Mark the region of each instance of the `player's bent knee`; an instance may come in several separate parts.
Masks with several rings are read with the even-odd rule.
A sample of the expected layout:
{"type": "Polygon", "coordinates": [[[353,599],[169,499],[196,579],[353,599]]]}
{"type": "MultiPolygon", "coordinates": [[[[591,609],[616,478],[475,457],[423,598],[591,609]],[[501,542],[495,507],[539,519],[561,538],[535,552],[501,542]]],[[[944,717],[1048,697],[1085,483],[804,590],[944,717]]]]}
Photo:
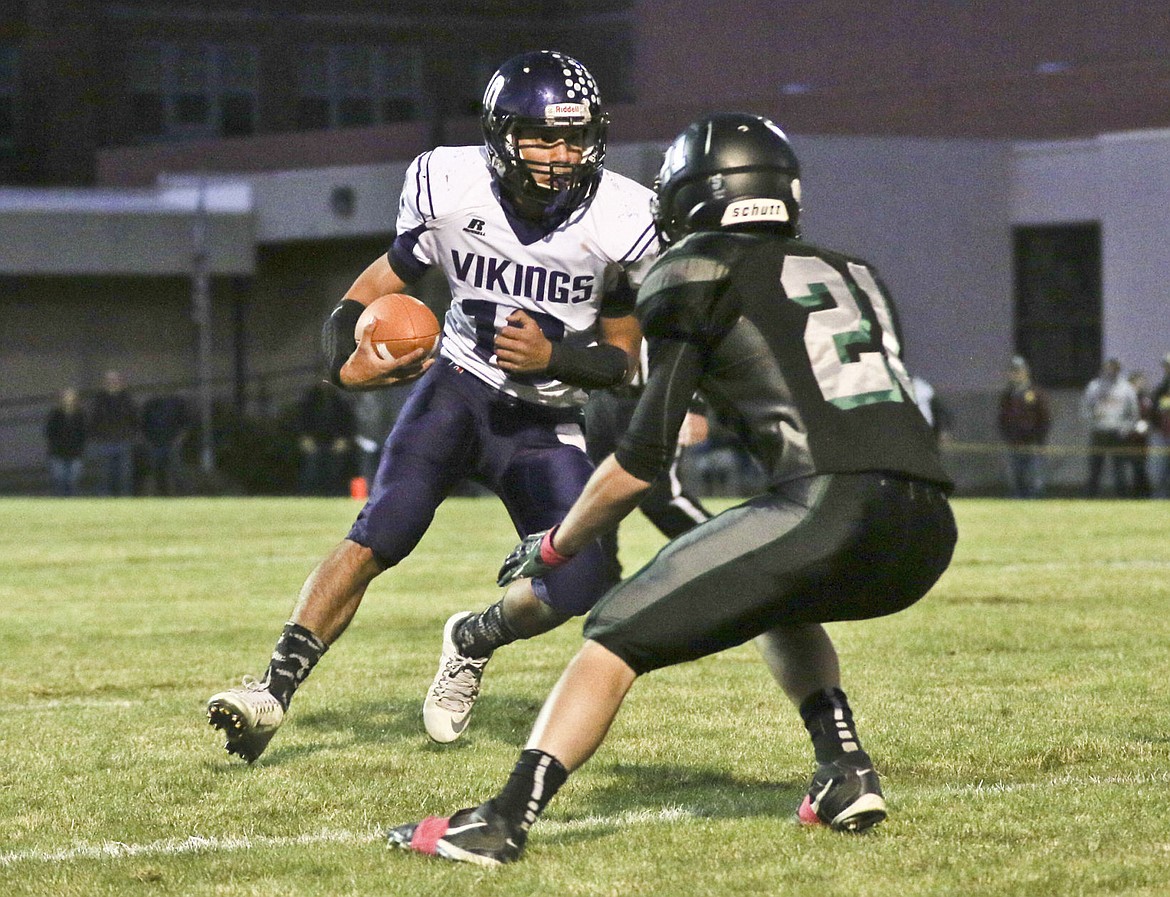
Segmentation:
{"type": "Polygon", "coordinates": [[[631,680],[640,675],[623,658],[599,642],[587,638],[579,652],[582,661],[599,669],[604,669],[621,675],[631,680]]]}
{"type": "Polygon", "coordinates": [[[354,571],[355,577],[369,582],[392,565],[385,562],[373,548],[354,541],[346,538],[337,549],[345,558],[347,566],[354,571]]]}

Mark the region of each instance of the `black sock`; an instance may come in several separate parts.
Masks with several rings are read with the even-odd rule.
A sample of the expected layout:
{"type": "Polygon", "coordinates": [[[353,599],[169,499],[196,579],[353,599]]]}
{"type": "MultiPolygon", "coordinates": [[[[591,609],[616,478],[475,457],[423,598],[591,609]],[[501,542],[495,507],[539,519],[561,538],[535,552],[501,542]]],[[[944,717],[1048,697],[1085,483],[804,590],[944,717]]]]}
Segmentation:
{"type": "Polygon", "coordinates": [[[567,779],[569,773],[555,757],[540,750],[526,749],[522,753],[503,790],[492,801],[494,808],[517,829],[525,834],[567,779]]]}
{"type": "Polygon", "coordinates": [[[266,677],[269,690],[277,699],[286,711],[294,693],[329,647],[309,630],[290,621],[284,627],[274,649],[266,677]]]}
{"type": "Polygon", "coordinates": [[[853,716],[844,692],[837,688],[816,691],[801,703],[799,711],[813,743],[817,763],[829,763],[847,754],[857,754],[859,758],[865,756],[854,727],[853,716]]]}
{"type": "Polygon", "coordinates": [[[515,633],[503,617],[502,599],[481,612],[467,618],[455,628],[452,637],[456,647],[463,656],[474,658],[488,657],[495,649],[517,640],[519,636],[515,633]]]}

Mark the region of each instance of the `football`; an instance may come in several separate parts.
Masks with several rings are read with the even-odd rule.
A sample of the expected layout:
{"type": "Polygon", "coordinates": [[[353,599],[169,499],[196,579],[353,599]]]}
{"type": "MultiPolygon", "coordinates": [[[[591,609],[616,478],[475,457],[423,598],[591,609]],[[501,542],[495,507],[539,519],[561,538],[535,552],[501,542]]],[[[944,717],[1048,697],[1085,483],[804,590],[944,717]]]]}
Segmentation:
{"type": "Polygon", "coordinates": [[[429,353],[433,350],[440,331],[439,323],[435,315],[424,303],[409,295],[396,293],[382,296],[371,302],[360,315],[355,327],[355,342],[359,342],[363,331],[371,320],[376,320],[376,325],[371,335],[374,348],[382,358],[399,357],[418,348],[423,348],[429,353]]]}

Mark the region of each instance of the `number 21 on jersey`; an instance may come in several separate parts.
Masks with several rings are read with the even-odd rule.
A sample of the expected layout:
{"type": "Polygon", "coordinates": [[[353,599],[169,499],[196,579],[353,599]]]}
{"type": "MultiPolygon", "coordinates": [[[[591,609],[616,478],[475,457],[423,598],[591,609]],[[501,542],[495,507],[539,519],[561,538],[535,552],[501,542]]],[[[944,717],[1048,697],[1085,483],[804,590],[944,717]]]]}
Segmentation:
{"type": "Polygon", "coordinates": [[[810,309],[804,332],[804,342],[813,372],[825,400],[844,410],[880,402],[898,402],[913,394],[910,378],[900,357],[901,348],[894,330],[892,315],[885,297],[869,269],[861,264],[848,262],[849,280],[822,258],[810,256],[787,256],[784,262],[781,279],[786,294],[791,301],[810,309]],[[856,345],[873,345],[875,324],[882,334],[880,349],[850,351],[856,345]],[[865,294],[872,312],[858,304],[855,289],[865,294]]]}

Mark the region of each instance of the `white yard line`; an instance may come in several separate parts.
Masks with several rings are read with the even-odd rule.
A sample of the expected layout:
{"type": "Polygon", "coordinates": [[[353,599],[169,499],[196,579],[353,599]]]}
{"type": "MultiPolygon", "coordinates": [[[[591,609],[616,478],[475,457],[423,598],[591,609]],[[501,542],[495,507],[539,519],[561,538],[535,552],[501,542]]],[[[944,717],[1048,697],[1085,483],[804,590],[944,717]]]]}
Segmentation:
{"type": "MultiPolygon", "coordinates": [[[[134,857],[161,857],[189,854],[230,852],[266,848],[300,847],[323,844],[356,845],[378,843],[384,839],[384,829],[364,831],[326,830],[293,836],[263,836],[209,837],[193,836],[183,839],[169,839],[140,844],[109,842],[98,844],[75,843],[70,847],[51,850],[22,850],[0,854],[0,868],[26,863],[42,863],[134,857]]],[[[914,789],[926,793],[963,794],[967,796],[990,797],[1035,789],[1077,786],[1166,784],[1170,781],[1170,771],[1149,774],[1075,777],[1065,775],[1043,782],[988,782],[950,784],[914,789]]],[[[607,816],[589,816],[565,820],[547,819],[540,822],[537,832],[551,834],[563,832],[681,822],[708,817],[713,812],[694,807],[673,806],[652,810],[635,810],[607,816]]],[[[1170,845],[1164,845],[1162,849],[1170,851],[1170,845]]]]}
{"type": "Polygon", "coordinates": [[[191,853],[209,853],[248,850],[257,848],[313,845],[327,843],[353,844],[373,842],[383,837],[379,832],[325,831],[295,836],[274,837],[270,836],[210,837],[191,836],[185,839],[170,839],[141,844],[129,844],[121,842],[108,842],[100,844],[78,844],[72,847],[48,851],[27,850],[0,854],[0,867],[26,862],[59,862],[72,860],[170,856],[191,853]]]}
{"type": "Polygon", "coordinates": [[[40,712],[77,709],[128,709],[145,703],[140,700],[134,701],[123,699],[111,699],[74,697],[72,698],[49,699],[22,703],[0,704],[0,713],[23,712],[40,712]]]}
{"type": "MultiPolygon", "coordinates": [[[[109,842],[98,844],[75,844],[71,847],[52,850],[24,850],[0,854],[0,868],[25,863],[44,863],[96,859],[116,859],[130,857],[161,857],[188,854],[229,852],[265,848],[299,847],[322,844],[364,844],[380,842],[385,838],[384,831],[366,831],[324,830],[295,836],[189,837],[185,839],[169,839],[140,844],[109,842]]],[[[565,821],[547,820],[539,824],[542,832],[572,831],[660,822],[673,822],[705,815],[700,812],[672,806],[655,811],[634,811],[613,816],[593,816],[565,821]]]]}

